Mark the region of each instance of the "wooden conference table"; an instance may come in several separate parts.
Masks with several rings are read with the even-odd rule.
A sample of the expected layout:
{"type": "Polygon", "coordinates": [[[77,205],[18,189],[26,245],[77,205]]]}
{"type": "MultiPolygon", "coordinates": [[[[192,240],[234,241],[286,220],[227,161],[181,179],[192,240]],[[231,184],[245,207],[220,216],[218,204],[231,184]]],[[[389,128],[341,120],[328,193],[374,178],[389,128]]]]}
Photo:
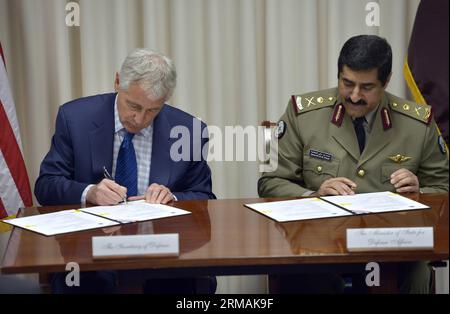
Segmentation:
{"type": "MultiPolygon", "coordinates": [[[[380,291],[393,291],[397,263],[407,261],[440,261],[449,259],[449,216],[448,194],[410,194],[405,196],[429,205],[432,209],[310,220],[278,223],[242,205],[248,203],[254,203],[281,199],[233,199],[177,202],[172,205],[189,211],[193,214],[101,229],[96,229],[48,237],[18,228],[13,228],[2,263],[2,274],[64,272],[67,262],[78,262],[82,271],[110,269],[125,270],[146,270],[146,274],[153,276],[229,275],[328,272],[332,269],[344,272],[365,272],[365,265],[369,262],[381,263],[381,279],[386,278],[390,284],[379,287],[380,291]],[[417,227],[434,226],[434,250],[375,252],[348,252],[346,248],[346,228],[402,227],[417,227]],[[92,258],[91,236],[149,234],[180,233],[180,253],[178,257],[136,258],[96,260],[92,258]]],[[[52,212],[77,206],[47,206],[21,209],[18,216],[26,216],[52,212]]]]}

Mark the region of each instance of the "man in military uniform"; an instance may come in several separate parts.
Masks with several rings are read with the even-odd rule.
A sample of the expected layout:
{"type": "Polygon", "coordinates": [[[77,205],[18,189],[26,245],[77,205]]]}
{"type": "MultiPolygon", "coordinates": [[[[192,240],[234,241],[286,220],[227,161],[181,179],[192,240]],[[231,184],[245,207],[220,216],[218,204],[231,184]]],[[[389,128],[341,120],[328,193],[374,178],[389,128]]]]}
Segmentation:
{"type": "MultiPolygon", "coordinates": [[[[275,171],[264,173],[257,184],[260,197],[284,197],[338,195],[381,191],[430,193],[431,192],[448,192],[448,157],[447,148],[432,116],[432,108],[401,99],[385,91],[391,78],[392,56],[391,48],[386,40],[374,35],[361,35],[350,38],[343,46],[338,61],[338,87],[331,89],[300,95],[292,96],[285,113],[278,123],[275,135],[278,139],[278,164],[275,171]]],[[[416,282],[407,287],[405,292],[428,292],[427,288],[417,282],[424,282],[429,275],[423,266],[418,273],[416,282]]]]}

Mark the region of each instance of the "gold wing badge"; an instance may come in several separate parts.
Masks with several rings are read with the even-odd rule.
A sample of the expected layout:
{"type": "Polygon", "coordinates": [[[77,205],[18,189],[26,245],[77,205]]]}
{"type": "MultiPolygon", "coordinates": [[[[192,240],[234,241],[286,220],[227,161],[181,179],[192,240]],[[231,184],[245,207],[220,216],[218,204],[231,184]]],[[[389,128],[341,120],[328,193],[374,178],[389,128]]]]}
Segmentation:
{"type": "Polygon", "coordinates": [[[389,159],[397,163],[401,163],[411,159],[411,157],[406,156],[398,154],[394,156],[390,156],[389,159]]]}

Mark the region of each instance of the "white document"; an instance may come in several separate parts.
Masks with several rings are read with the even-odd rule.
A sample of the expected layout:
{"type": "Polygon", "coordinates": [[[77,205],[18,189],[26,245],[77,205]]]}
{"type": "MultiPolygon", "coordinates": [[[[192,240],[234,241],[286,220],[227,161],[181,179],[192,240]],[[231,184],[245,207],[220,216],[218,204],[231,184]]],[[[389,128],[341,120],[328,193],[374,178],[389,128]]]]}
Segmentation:
{"type": "Polygon", "coordinates": [[[395,193],[391,192],[375,192],[373,193],[364,193],[352,195],[340,196],[333,196],[321,197],[321,198],[356,214],[378,213],[396,211],[408,210],[425,209],[430,207],[420,203],[419,203],[395,193]]]}
{"type": "Polygon", "coordinates": [[[52,213],[30,216],[6,220],[4,222],[48,236],[78,231],[117,225],[120,223],[82,212],[81,210],[72,210],[66,210],[52,213]]]}
{"type": "Polygon", "coordinates": [[[153,234],[151,235],[139,235],[117,236],[111,236],[93,237],[92,240],[93,258],[124,258],[132,256],[141,256],[145,257],[152,256],[158,257],[165,256],[179,256],[179,234],[153,234]]]}
{"type": "Polygon", "coordinates": [[[352,214],[340,208],[326,202],[318,198],[305,198],[305,199],[271,202],[248,204],[244,205],[279,222],[311,219],[344,216],[348,216],[352,214]]]}
{"type": "Polygon", "coordinates": [[[159,204],[152,204],[146,203],[143,199],[138,201],[133,201],[126,204],[122,204],[111,206],[98,206],[81,209],[82,211],[117,221],[122,223],[137,222],[161,218],[183,215],[190,214],[190,212],[170,206],[159,204]]]}
{"type": "Polygon", "coordinates": [[[433,238],[433,227],[404,227],[402,228],[371,228],[347,229],[347,247],[348,251],[368,251],[391,250],[432,250],[434,245],[433,238]]]}

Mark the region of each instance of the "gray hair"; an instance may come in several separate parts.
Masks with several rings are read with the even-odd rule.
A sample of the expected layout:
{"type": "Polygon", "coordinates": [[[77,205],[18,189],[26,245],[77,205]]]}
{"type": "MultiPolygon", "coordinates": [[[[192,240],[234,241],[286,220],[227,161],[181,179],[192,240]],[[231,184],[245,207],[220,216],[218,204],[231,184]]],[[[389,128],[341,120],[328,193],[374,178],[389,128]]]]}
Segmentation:
{"type": "Polygon", "coordinates": [[[127,56],[122,65],[120,72],[120,89],[124,90],[128,90],[130,83],[136,82],[146,93],[149,98],[155,101],[163,98],[165,102],[172,96],[176,83],[176,75],[177,77],[175,66],[172,60],[163,54],[148,49],[140,48],[133,51],[127,56]]]}

